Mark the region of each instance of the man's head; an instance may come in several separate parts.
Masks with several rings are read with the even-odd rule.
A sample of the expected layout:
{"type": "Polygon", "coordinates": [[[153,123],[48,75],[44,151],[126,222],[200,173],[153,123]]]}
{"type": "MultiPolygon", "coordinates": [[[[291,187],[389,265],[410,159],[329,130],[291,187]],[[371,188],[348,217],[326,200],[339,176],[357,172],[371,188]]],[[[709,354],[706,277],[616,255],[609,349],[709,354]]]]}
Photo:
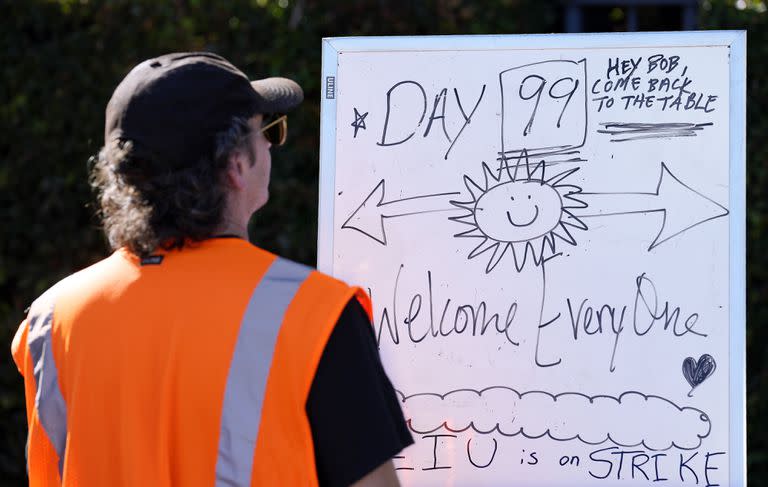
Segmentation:
{"type": "Polygon", "coordinates": [[[205,239],[228,225],[224,220],[258,208],[266,202],[270,165],[269,142],[261,127],[272,115],[286,113],[303,100],[301,88],[293,81],[283,78],[269,78],[252,82],[240,71],[220,56],[209,53],[175,53],[148,60],[135,67],[116,88],[106,110],[105,143],[96,160],[91,177],[93,186],[98,190],[101,214],[109,241],[113,248],[125,246],[137,254],[146,255],[158,247],[181,247],[185,242],[205,239]]]}
{"type": "Polygon", "coordinates": [[[224,186],[229,190],[227,206],[220,230],[221,233],[237,234],[242,235],[247,233],[245,227],[250,216],[267,202],[269,196],[268,185],[270,179],[271,165],[270,146],[278,143],[279,139],[270,140],[268,131],[262,128],[273,123],[281,123],[276,120],[267,119],[261,114],[256,114],[247,121],[247,135],[239,146],[229,153],[229,163],[224,173],[224,186]]]}

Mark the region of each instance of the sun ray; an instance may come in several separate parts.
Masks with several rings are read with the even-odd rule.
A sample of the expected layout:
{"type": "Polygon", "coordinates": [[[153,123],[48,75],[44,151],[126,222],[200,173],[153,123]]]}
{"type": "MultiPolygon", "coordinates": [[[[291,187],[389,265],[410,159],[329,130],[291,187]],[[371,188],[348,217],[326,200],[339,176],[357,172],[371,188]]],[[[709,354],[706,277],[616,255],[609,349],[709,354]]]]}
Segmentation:
{"type": "MultiPolygon", "coordinates": [[[[533,244],[534,243],[530,241],[525,245],[527,245],[527,249],[526,250],[530,252],[530,255],[533,260],[535,265],[540,265],[543,256],[542,252],[537,253],[535,248],[533,244]]],[[[540,249],[543,249],[543,246],[539,245],[540,249]]]]}
{"type": "Polygon", "coordinates": [[[482,195],[486,190],[473,181],[472,179],[465,175],[464,180],[465,185],[476,202],[478,198],[478,195],[482,195]]]}
{"type": "Polygon", "coordinates": [[[561,219],[562,224],[563,223],[582,230],[588,230],[588,226],[580,219],[576,216],[571,213],[567,208],[563,208],[563,212],[569,216],[565,219],[561,219]]]}
{"type": "Polygon", "coordinates": [[[552,253],[554,253],[556,247],[555,243],[555,239],[550,235],[552,234],[548,234],[543,237],[542,242],[542,254],[546,246],[547,247],[548,247],[552,253]]]}
{"type": "Polygon", "coordinates": [[[567,196],[581,193],[581,189],[579,186],[568,184],[559,184],[552,187],[556,190],[556,191],[564,197],[567,196]]]}
{"type": "Polygon", "coordinates": [[[486,186],[486,190],[496,185],[491,185],[491,181],[498,183],[500,182],[500,176],[497,177],[487,164],[483,160],[482,165],[486,186]]]}
{"type": "Polygon", "coordinates": [[[587,203],[570,195],[566,195],[565,198],[574,204],[566,206],[564,204],[563,208],[568,209],[583,209],[588,207],[587,203]]]}
{"type": "Polygon", "coordinates": [[[483,253],[491,249],[495,251],[494,247],[497,247],[500,243],[491,239],[486,238],[469,254],[468,258],[470,259],[474,258],[483,253]]]}
{"type": "Polygon", "coordinates": [[[555,231],[557,230],[552,230],[552,234],[557,237],[572,245],[576,245],[576,241],[568,229],[564,226],[562,222],[557,225],[561,232],[555,231]]]}
{"type": "Polygon", "coordinates": [[[510,172],[508,164],[505,171],[500,171],[498,175],[499,179],[499,182],[504,182],[513,181],[513,174],[510,172]]]}
{"type": "Polygon", "coordinates": [[[527,165],[528,179],[530,181],[540,181],[541,185],[545,184],[545,164],[544,160],[542,160],[536,164],[532,170],[529,162],[527,165]],[[537,172],[539,172],[539,169],[541,173],[541,177],[535,177],[537,172]]]}
{"type": "Polygon", "coordinates": [[[528,157],[528,153],[526,149],[523,149],[520,154],[517,158],[517,162],[515,166],[514,175],[510,175],[512,182],[517,180],[518,171],[524,159],[526,167],[528,167],[529,163],[528,157]]]}
{"type": "Polygon", "coordinates": [[[496,248],[486,267],[486,273],[490,273],[498,264],[503,256],[511,245],[508,243],[497,243],[496,248]]]}
{"type": "Polygon", "coordinates": [[[474,213],[470,212],[470,213],[459,216],[451,217],[447,219],[466,225],[477,226],[475,219],[474,213]]]}
{"type": "Polygon", "coordinates": [[[475,201],[467,201],[461,202],[463,201],[450,200],[450,204],[457,207],[468,211],[474,213],[475,209],[475,201]]]}
{"type": "Polygon", "coordinates": [[[545,181],[546,183],[556,188],[559,188],[558,183],[565,179],[572,174],[580,169],[580,167],[573,168],[559,173],[545,181]]]}
{"type": "Polygon", "coordinates": [[[521,242],[516,242],[517,255],[521,260],[521,267],[527,260],[530,254],[532,257],[535,253],[531,242],[527,241],[521,242]]]}
{"type": "Polygon", "coordinates": [[[516,255],[520,255],[522,256],[525,249],[525,242],[520,241],[522,242],[511,242],[512,248],[513,246],[513,251],[516,255]]]}
{"type": "Polygon", "coordinates": [[[454,237],[477,238],[488,238],[477,226],[471,229],[454,235],[454,237]]]}
{"type": "Polygon", "coordinates": [[[519,242],[520,245],[515,245],[513,244],[512,248],[515,265],[516,270],[519,272],[523,269],[526,261],[527,255],[527,249],[523,242],[519,242]]]}
{"type": "Polygon", "coordinates": [[[573,230],[588,230],[587,226],[572,210],[588,207],[585,203],[577,198],[583,190],[577,185],[566,183],[566,179],[578,171],[578,167],[562,171],[547,179],[547,163],[543,159],[532,167],[527,150],[522,149],[516,157],[501,156],[501,163],[497,171],[492,170],[485,162],[481,162],[482,176],[479,184],[468,175],[464,175],[463,179],[471,201],[451,201],[451,204],[468,212],[448,218],[470,228],[454,236],[482,239],[470,252],[468,258],[473,259],[482,254],[489,256],[486,267],[487,274],[496,268],[510,248],[516,271],[521,272],[528,263],[538,266],[564,252],[558,252],[558,240],[573,246],[577,245],[573,230]]]}

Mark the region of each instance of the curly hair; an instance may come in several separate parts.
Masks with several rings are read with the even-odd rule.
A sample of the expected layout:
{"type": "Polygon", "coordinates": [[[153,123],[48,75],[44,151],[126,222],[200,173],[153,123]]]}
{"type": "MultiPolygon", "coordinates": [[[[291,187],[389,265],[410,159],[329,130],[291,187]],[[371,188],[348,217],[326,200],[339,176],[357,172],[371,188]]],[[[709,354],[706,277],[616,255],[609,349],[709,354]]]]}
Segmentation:
{"type": "Polygon", "coordinates": [[[247,150],[250,161],[254,159],[248,139],[250,127],[246,119],[234,117],[228,129],[216,135],[213,156],[202,156],[185,167],[176,169],[141,148],[130,140],[120,139],[109,142],[91,159],[90,184],[97,194],[100,216],[108,242],[113,249],[124,247],[141,257],[150,255],[159,248],[166,249],[181,248],[188,243],[209,238],[220,223],[226,202],[223,178],[230,154],[236,150],[247,150]]]}

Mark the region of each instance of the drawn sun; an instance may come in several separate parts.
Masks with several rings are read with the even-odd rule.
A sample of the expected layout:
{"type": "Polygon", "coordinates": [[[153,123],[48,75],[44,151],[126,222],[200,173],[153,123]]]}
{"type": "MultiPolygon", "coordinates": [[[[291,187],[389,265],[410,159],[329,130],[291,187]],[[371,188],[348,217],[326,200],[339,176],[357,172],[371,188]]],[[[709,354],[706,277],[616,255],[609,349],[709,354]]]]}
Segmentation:
{"type": "Polygon", "coordinates": [[[564,170],[548,179],[545,176],[546,163],[542,160],[532,168],[527,154],[524,150],[513,166],[505,164],[495,173],[483,161],[484,185],[479,185],[468,176],[464,175],[464,183],[472,199],[468,201],[450,201],[455,206],[468,212],[448,219],[473,227],[469,230],[453,235],[457,237],[483,239],[467,256],[471,259],[492,250],[485,272],[490,273],[499,263],[504,255],[511,250],[517,272],[522,271],[529,256],[536,267],[562,253],[556,252],[556,240],[559,239],[573,246],[578,245],[571,232],[572,229],[587,230],[587,225],[571,212],[576,209],[586,208],[587,204],[576,198],[581,192],[581,187],[563,182],[580,168],[564,170]]]}

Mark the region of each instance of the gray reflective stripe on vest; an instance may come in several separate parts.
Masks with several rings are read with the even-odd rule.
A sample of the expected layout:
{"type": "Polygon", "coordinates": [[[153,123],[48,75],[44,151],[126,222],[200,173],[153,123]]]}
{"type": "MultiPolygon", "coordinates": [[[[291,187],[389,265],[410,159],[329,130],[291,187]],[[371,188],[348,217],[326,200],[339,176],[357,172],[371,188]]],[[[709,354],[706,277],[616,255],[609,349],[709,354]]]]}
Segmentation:
{"type": "Polygon", "coordinates": [[[67,432],[67,426],[66,405],[60,389],[58,378],[58,371],[53,357],[51,333],[53,318],[53,306],[42,306],[35,304],[31,309],[28,319],[28,345],[32,360],[36,386],[35,405],[40,422],[59,458],[59,473],[63,476],[63,469],[67,432]]]}
{"type": "Polygon", "coordinates": [[[263,400],[277,336],[287,308],[300,286],[313,269],[277,257],[253,292],[241,323],[227,379],[223,404],[216,468],[216,486],[250,486],[255,446],[258,435],[263,400]]]}

